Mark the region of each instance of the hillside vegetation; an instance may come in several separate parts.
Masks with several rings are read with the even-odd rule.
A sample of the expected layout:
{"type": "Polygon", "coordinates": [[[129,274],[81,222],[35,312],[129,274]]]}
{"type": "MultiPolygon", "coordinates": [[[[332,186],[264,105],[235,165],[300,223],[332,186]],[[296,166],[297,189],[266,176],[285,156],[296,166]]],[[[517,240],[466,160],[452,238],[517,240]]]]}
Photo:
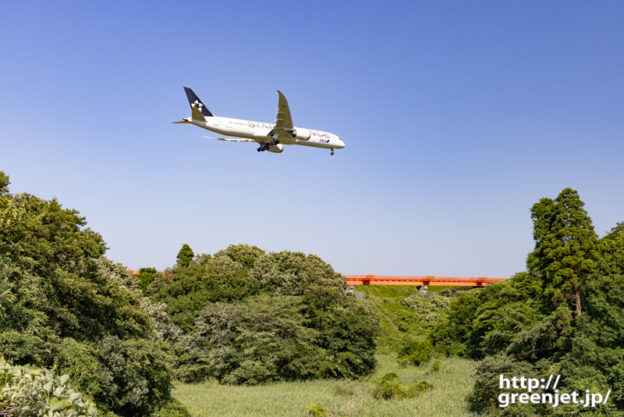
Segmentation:
{"type": "Polygon", "coordinates": [[[527,270],[502,283],[480,290],[474,290],[452,301],[445,320],[440,321],[433,334],[434,344],[467,357],[482,360],[477,369],[475,383],[470,399],[472,409],[490,414],[521,416],[543,415],[564,416],[584,414],[618,416],[624,415],[624,301],[624,224],[620,224],[599,240],[576,190],[564,189],[555,200],[543,198],[531,210],[534,227],[535,249],[528,255],[527,270]],[[580,405],[562,405],[555,407],[540,405],[528,405],[499,408],[497,402],[499,392],[499,374],[547,378],[549,374],[561,374],[560,392],[579,391],[583,397],[586,390],[605,394],[612,389],[608,405],[584,408],[580,405]]]}
{"type": "Polygon", "coordinates": [[[136,276],[104,257],[107,248],[101,236],[90,229],[77,211],[65,209],[55,199],[47,201],[28,194],[10,194],[8,177],[0,172],[0,416],[120,416],[189,417],[189,412],[172,394],[199,416],[271,415],[346,416],[468,415],[543,416],[595,415],[624,416],[624,231],[622,223],[599,239],[576,191],[566,188],[555,199],[543,198],[531,208],[535,249],[528,255],[527,270],[499,284],[482,289],[421,293],[414,287],[359,288],[358,298],[347,291],[344,278],[318,256],[288,251],[268,253],[254,246],[233,245],[214,254],[195,255],[189,245],[182,245],[175,265],[163,272],[143,267],[136,276]],[[498,407],[499,374],[539,378],[561,374],[560,392],[610,392],[609,403],[597,407],[533,405],[498,407]]]}

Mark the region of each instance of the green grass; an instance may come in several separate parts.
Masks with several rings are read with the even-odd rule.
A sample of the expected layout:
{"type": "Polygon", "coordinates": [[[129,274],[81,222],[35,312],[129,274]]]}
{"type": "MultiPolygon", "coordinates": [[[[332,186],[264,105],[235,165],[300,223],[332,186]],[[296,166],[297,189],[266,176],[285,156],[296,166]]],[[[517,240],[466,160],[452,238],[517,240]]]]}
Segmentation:
{"type": "Polygon", "coordinates": [[[363,288],[366,295],[364,300],[379,317],[380,321],[381,333],[377,338],[377,353],[393,354],[399,351],[403,345],[406,335],[415,336],[424,336],[432,331],[432,321],[419,316],[412,308],[402,302],[408,298],[420,300],[426,305],[429,301],[417,296],[417,288],[413,286],[372,286],[363,288]]]}
{"type": "MultiPolygon", "coordinates": [[[[406,334],[419,335],[426,333],[426,325],[417,318],[413,310],[400,302],[418,291],[416,287],[396,286],[372,286],[355,288],[366,293],[365,301],[380,317],[381,333],[377,339],[377,367],[374,375],[357,381],[339,380],[321,380],[302,382],[276,383],[259,386],[243,386],[221,385],[214,382],[199,384],[177,384],[173,396],[184,403],[194,417],[307,417],[309,408],[318,404],[327,410],[327,417],[411,417],[415,416],[450,417],[475,416],[468,409],[466,398],[472,389],[475,362],[459,358],[437,358],[442,365],[437,372],[430,373],[431,363],[420,367],[399,367],[396,355],[406,334]],[[398,400],[378,400],[373,397],[374,387],[385,373],[395,372],[402,384],[423,381],[433,384],[433,388],[414,398],[398,400]]],[[[438,291],[447,287],[431,287],[438,291]]]]}
{"type": "Polygon", "coordinates": [[[458,417],[475,415],[468,411],[466,397],[472,387],[473,361],[457,358],[440,359],[441,367],[439,371],[429,374],[429,366],[400,368],[393,355],[378,355],[377,373],[360,381],[334,380],[322,380],[302,382],[276,383],[259,386],[231,386],[214,383],[192,384],[178,384],[174,390],[174,397],[186,405],[193,416],[200,417],[287,417],[308,416],[308,409],[313,405],[320,404],[328,411],[328,417],[378,417],[449,416],[458,417]],[[433,389],[411,399],[395,400],[375,400],[372,394],[375,382],[388,372],[395,372],[402,383],[407,383],[425,380],[433,385],[433,389]]]}

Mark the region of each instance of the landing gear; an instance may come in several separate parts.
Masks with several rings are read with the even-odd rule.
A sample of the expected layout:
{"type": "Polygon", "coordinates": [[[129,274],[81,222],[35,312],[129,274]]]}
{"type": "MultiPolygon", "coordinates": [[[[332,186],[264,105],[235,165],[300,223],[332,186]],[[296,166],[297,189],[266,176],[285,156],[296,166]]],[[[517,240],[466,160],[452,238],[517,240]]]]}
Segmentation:
{"type": "Polygon", "coordinates": [[[332,147],[331,150],[330,155],[334,155],[334,150],[332,147]]]}
{"type": "Polygon", "coordinates": [[[262,144],[257,149],[258,152],[268,151],[271,147],[272,146],[276,146],[280,143],[278,140],[274,140],[270,143],[266,143],[262,144]]]}

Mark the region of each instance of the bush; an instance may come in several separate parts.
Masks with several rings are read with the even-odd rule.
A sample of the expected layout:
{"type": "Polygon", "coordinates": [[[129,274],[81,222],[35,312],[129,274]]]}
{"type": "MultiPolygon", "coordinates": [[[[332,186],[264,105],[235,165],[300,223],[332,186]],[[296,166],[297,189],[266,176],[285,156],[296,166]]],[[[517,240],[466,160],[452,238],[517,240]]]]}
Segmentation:
{"type": "Polygon", "coordinates": [[[69,375],[73,384],[78,387],[83,392],[87,394],[93,398],[104,397],[108,387],[112,384],[110,377],[106,374],[98,358],[96,349],[89,345],[78,342],[71,338],[67,338],[62,341],[58,347],[55,357],[55,369],[59,372],[69,375]]]}
{"type": "MultiPolygon", "coordinates": [[[[499,386],[499,375],[522,376],[533,377],[539,374],[535,367],[527,362],[516,362],[513,358],[503,354],[490,356],[480,362],[477,368],[475,376],[475,384],[472,392],[468,398],[470,409],[477,412],[494,411],[499,411],[497,400],[498,395],[502,392],[499,386]]],[[[518,406],[510,406],[508,412],[512,412],[518,406]]],[[[505,390],[506,392],[511,390],[505,390]]]]}
{"type": "Polygon", "coordinates": [[[433,361],[432,365],[429,371],[430,375],[432,373],[435,373],[439,371],[441,367],[441,365],[440,361],[436,360],[434,361],[433,361]]]}
{"type": "Polygon", "coordinates": [[[98,415],[95,405],[86,399],[78,392],[69,387],[69,376],[65,375],[60,377],[44,369],[30,370],[22,367],[12,366],[5,363],[0,363],[0,411],[5,410],[22,417],[52,416],[57,417],[94,417],[98,415]]]}
{"type": "Polygon", "coordinates": [[[205,353],[210,359],[213,376],[226,383],[241,383],[254,384],[277,380],[291,380],[299,378],[311,378],[316,376],[320,359],[320,350],[313,345],[319,334],[315,330],[305,327],[302,312],[304,306],[300,297],[272,297],[261,295],[235,305],[217,303],[209,306],[205,309],[197,323],[199,346],[209,346],[205,353]]]}
{"type": "Polygon", "coordinates": [[[430,341],[424,337],[414,338],[407,336],[399,353],[399,363],[402,365],[412,365],[419,366],[430,361],[434,350],[433,346],[430,341]]]}
{"type": "Polygon", "coordinates": [[[147,415],[163,403],[170,399],[171,376],[167,361],[162,348],[150,341],[139,339],[121,340],[113,335],[105,338],[98,344],[97,349],[98,358],[102,364],[103,375],[110,383],[103,386],[103,396],[94,397],[104,404],[109,403],[111,410],[120,415],[128,417],[142,415],[147,415]]]}
{"type": "Polygon", "coordinates": [[[325,417],[327,416],[327,412],[325,408],[322,405],[318,404],[313,404],[315,405],[310,405],[308,408],[308,416],[313,417],[325,417]]]}
{"type": "Polygon", "coordinates": [[[24,365],[32,363],[41,363],[50,356],[46,349],[45,342],[40,338],[34,335],[24,334],[11,329],[0,333],[0,356],[11,363],[18,365],[24,365]]]}
{"type": "Polygon", "coordinates": [[[151,416],[154,417],[191,417],[191,415],[188,411],[184,405],[177,400],[173,399],[162,406],[151,416]]]}
{"type": "Polygon", "coordinates": [[[123,341],[113,336],[107,336],[97,344],[84,344],[68,337],[62,341],[55,356],[55,366],[58,371],[68,374],[72,382],[83,392],[98,402],[103,410],[110,410],[122,416],[147,415],[169,399],[171,379],[166,357],[163,356],[162,349],[154,349],[154,344],[140,339],[123,341]]]}
{"type": "Polygon", "coordinates": [[[394,373],[388,373],[383,376],[374,389],[373,396],[378,399],[386,399],[384,400],[397,399],[412,398],[432,388],[433,385],[425,381],[416,382],[409,384],[401,384],[398,379],[398,376],[394,373]]]}

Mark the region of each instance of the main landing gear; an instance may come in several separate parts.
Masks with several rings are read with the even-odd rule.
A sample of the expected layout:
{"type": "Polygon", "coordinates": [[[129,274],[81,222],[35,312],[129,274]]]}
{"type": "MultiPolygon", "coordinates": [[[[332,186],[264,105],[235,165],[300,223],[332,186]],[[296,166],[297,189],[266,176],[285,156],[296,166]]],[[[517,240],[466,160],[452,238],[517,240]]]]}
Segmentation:
{"type": "Polygon", "coordinates": [[[270,147],[274,145],[278,145],[280,142],[277,140],[272,141],[274,142],[269,143],[261,144],[259,148],[257,148],[257,152],[259,152],[268,151],[270,147]]]}

